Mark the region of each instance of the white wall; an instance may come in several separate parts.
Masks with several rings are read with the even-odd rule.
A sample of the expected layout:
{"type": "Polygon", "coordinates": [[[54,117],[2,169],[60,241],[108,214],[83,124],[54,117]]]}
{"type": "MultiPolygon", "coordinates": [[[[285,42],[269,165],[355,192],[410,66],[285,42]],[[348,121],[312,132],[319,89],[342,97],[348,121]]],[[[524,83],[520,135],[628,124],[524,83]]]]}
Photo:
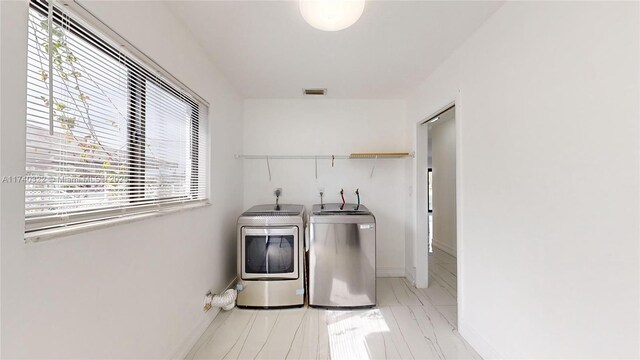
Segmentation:
{"type": "MultiPolygon", "coordinates": [[[[504,5],[418,89],[408,104],[409,128],[453,100],[459,100],[456,109],[460,177],[458,238],[460,331],[485,358],[639,358],[639,187],[639,36],[639,4],[635,2],[510,2],[504,5]]],[[[407,247],[416,247],[415,238],[409,238],[407,247]]]]}
{"type": "MultiPolygon", "coordinates": [[[[209,128],[212,134],[211,206],[30,245],[24,244],[24,184],[1,184],[1,276],[2,358],[167,358],[185,352],[216,313],[202,313],[202,298],[209,288],[220,291],[235,277],[235,221],[242,208],[242,166],[232,155],[242,151],[242,101],[235,91],[212,65],[203,52],[160,2],[110,2],[85,2],[91,11],[211,103],[209,128]]],[[[1,6],[1,157],[0,170],[2,176],[25,174],[25,124],[27,3],[2,1],[1,6]]]]}
{"type": "MultiPolygon", "coordinates": [[[[354,152],[389,152],[410,151],[406,144],[405,102],[397,100],[356,100],[301,99],[297,100],[246,100],[244,107],[244,149],[246,154],[289,155],[318,155],[329,154],[342,155],[354,152]]],[[[379,275],[404,276],[405,205],[404,201],[405,165],[409,160],[378,160],[373,177],[369,178],[374,160],[336,160],[333,169],[330,160],[318,160],[318,177],[316,181],[314,160],[275,160],[270,160],[272,178],[269,182],[266,160],[244,160],[244,208],[257,204],[274,202],[273,190],[278,187],[283,188],[282,203],[301,203],[310,209],[311,205],[319,203],[318,188],[325,188],[325,202],[339,202],[339,189],[344,187],[346,202],[356,202],[355,189],[359,187],[362,203],[374,212],[377,222],[377,266],[379,275]]]]}
{"type": "Polygon", "coordinates": [[[456,160],[456,139],[454,110],[450,110],[446,115],[441,115],[441,120],[430,125],[429,133],[431,140],[432,171],[433,209],[433,245],[456,257],[456,160]]]}

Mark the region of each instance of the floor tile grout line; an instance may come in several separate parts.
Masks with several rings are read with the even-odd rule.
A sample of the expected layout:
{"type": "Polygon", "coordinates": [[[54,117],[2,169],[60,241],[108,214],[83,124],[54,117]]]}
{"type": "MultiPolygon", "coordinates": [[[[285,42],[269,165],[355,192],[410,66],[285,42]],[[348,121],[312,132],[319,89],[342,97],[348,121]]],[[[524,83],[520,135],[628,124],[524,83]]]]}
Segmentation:
{"type": "Polygon", "coordinates": [[[411,355],[412,359],[415,359],[415,356],[412,351],[406,339],[402,330],[402,328],[398,323],[397,319],[393,311],[393,308],[390,308],[392,317],[398,328],[401,336],[411,355]]]}
{"type": "Polygon", "coordinates": [[[244,340],[239,352],[238,353],[238,359],[242,353],[243,350],[247,340],[248,339],[250,334],[251,334],[251,330],[252,330],[258,315],[257,310],[256,312],[252,322],[246,337],[245,340],[244,340]]]}
{"type": "MultiPolygon", "coordinates": [[[[304,320],[306,317],[307,311],[305,310],[300,322],[300,323],[297,327],[286,355],[285,354],[285,359],[287,359],[290,353],[294,343],[297,335],[301,327],[302,325],[303,327],[304,320]]],[[[300,356],[297,357],[300,358],[300,356]]]]}
{"type": "MultiPolygon", "coordinates": [[[[245,326],[234,343],[231,347],[222,357],[222,359],[225,359],[226,357],[233,349],[237,344],[240,339],[244,333],[245,330],[249,325],[251,322],[251,327],[253,325],[252,318],[254,321],[257,316],[257,312],[255,310],[254,313],[245,326]]],[[[248,333],[247,336],[248,338],[248,333]]]]}
{"type": "Polygon", "coordinates": [[[273,330],[277,324],[278,323],[281,311],[278,311],[277,316],[276,314],[276,319],[270,330],[269,334],[268,335],[258,352],[254,357],[253,359],[255,360],[260,354],[269,340],[273,332],[273,330]]]}
{"type": "MultiPolygon", "coordinates": [[[[439,285],[447,290],[451,290],[456,292],[457,294],[457,289],[455,289],[445,282],[439,275],[434,273],[435,274],[431,274],[431,277],[436,280],[436,281],[439,285]]],[[[448,291],[454,298],[458,296],[453,295],[450,291],[448,291]]]]}
{"type": "MultiPolygon", "coordinates": [[[[410,313],[412,314],[417,325],[423,337],[427,340],[431,347],[434,352],[442,360],[444,360],[444,355],[443,355],[440,347],[438,343],[438,348],[440,348],[440,352],[436,348],[433,342],[429,336],[424,332],[417,319],[417,317],[415,313],[412,308],[409,308],[410,313]]],[[[434,330],[434,336],[436,339],[436,344],[437,342],[437,336],[434,330]]],[[[424,306],[420,306],[424,313],[424,306]]],[[[427,318],[431,324],[431,321],[430,319],[427,315],[427,318]]],[[[425,314],[426,316],[426,311],[425,314]]],[[[432,327],[433,329],[433,324],[432,327]]]]}
{"type": "Polygon", "coordinates": [[[443,266],[445,264],[434,264],[444,270],[446,272],[455,277],[457,277],[457,274],[451,271],[443,266]]]}
{"type": "Polygon", "coordinates": [[[416,292],[412,290],[408,283],[406,282],[406,278],[400,280],[406,289],[408,289],[416,298],[420,303],[422,307],[424,304],[416,292]]]}
{"type": "MultiPolygon", "coordinates": [[[[213,325],[217,317],[221,315],[225,317],[224,318],[220,324],[215,329],[211,334],[211,335],[210,339],[199,344],[195,350],[193,349],[190,350],[190,354],[193,350],[193,355],[189,358],[193,360],[203,346],[208,345],[214,338],[214,336],[223,325],[224,325],[231,315],[232,310],[225,313],[220,314],[221,310],[220,309],[218,314],[216,314],[216,315],[211,323],[207,328],[207,329],[213,325]]],[[[198,342],[200,342],[200,339],[198,339],[198,342]]],[[[206,329],[205,332],[206,334],[206,329]]]]}

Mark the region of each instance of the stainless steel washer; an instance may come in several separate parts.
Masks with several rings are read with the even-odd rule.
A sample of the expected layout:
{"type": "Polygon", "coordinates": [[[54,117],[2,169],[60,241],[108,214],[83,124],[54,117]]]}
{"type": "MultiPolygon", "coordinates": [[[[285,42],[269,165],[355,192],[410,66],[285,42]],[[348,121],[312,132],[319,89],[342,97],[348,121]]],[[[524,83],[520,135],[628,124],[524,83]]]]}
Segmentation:
{"type": "Polygon", "coordinates": [[[238,255],[237,262],[238,283],[236,287],[238,291],[237,306],[253,308],[272,308],[295,307],[304,306],[304,278],[305,274],[304,257],[304,205],[272,205],[255,205],[240,216],[237,223],[237,232],[238,240],[237,251],[238,255]]]}
{"type": "Polygon", "coordinates": [[[310,234],[308,254],[309,266],[309,305],[314,307],[345,308],[374,307],[376,302],[376,225],[374,216],[364,205],[349,204],[326,204],[322,205],[314,205],[309,220],[309,230],[310,234]]]}

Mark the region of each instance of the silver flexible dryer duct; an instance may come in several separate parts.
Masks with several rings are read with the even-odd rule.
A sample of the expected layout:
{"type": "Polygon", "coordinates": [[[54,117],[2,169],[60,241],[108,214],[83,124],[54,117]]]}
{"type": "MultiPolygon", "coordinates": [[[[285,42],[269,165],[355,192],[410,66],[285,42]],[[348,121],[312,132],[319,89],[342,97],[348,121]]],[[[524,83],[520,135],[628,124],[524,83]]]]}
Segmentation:
{"type": "Polygon", "coordinates": [[[214,295],[212,299],[211,305],[214,307],[220,307],[225,310],[232,310],[235,306],[235,301],[237,297],[237,291],[234,289],[229,289],[222,293],[223,294],[214,295]]]}

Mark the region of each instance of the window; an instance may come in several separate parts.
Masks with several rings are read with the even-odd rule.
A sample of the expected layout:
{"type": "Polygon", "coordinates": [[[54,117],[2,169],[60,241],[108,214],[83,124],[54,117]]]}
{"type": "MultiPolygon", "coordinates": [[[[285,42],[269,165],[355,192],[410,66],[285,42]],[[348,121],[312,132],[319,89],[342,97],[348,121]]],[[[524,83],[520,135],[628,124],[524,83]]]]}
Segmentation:
{"type": "Polygon", "coordinates": [[[205,102],[175,81],[160,75],[157,69],[127,52],[109,38],[91,29],[78,18],[54,6],[49,20],[49,4],[41,0],[32,0],[30,4],[28,40],[26,186],[25,199],[26,233],[100,221],[131,215],[137,215],[206,201],[206,121],[202,121],[208,110],[205,102]]]}

